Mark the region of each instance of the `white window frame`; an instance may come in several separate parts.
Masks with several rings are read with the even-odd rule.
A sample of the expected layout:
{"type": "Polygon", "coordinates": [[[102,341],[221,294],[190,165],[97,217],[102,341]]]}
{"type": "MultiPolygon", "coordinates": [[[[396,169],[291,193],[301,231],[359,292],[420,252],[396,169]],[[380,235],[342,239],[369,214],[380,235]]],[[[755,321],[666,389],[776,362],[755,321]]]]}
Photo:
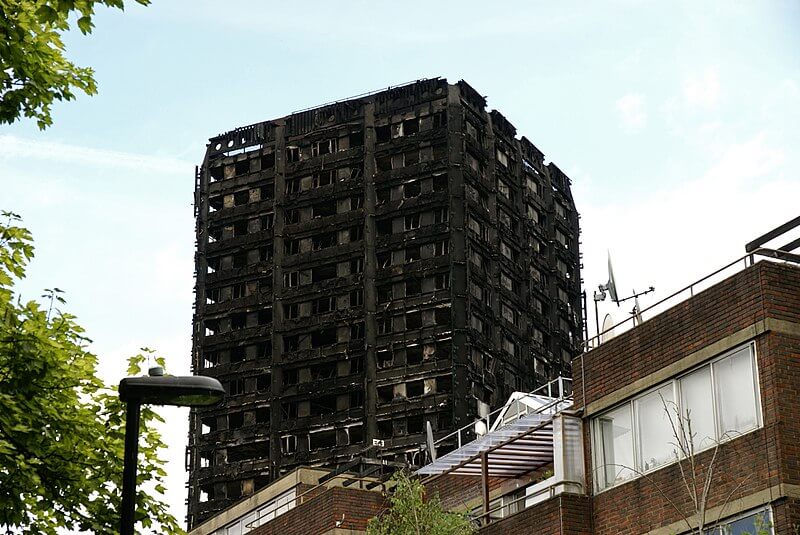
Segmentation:
{"type": "Polygon", "coordinates": [[[672,385],[673,401],[677,404],[680,414],[684,413],[681,402],[680,380],[685,377],[705,367],[709,367],[711,379],[711,406],[714,422],[715,442],[702,448],[695,444],[695,454],[702,452],[763,428],[763,414],[758,365],[758,356],[755,342],[751,341],[730,349],[708,361],[666,381],[661,382],[623,402],[615,405],[592,417],[590,425],[593,483],[595,493],[600,493],[637,479],[644,475],[672,465],[679,460],[671,461],[646,470],[641,467],[641,439],[637,406],[636,401],[668,385],[672,385]],[[754,427],[737,433],[721,433],[719,426],[720,422],[714,365],[747,347],[750,348],[751,355],[750,365],[754,383],[756,424],[754,427]],[[600,487],[604,463],[602,457],[601,441],[597,422],[605,415],[625,405],[629,405],[632,422],[633,458],[634,466],[626,468],[632,469],[633,476],[617,483],[602,482],[605,486],[600,487]]]}
{"type": "Polygon", "coordinates": [[[735,522],[744,518],[760,514],[764,514],[764,517],[768,524],[769,533],[775,534],[774,517],[772,509],[768,504],[763,506],[745,511],[720,520],[712,526],[703,531],[708,535],[720,535],[720,533],[726,533],[717,529],[721,527],[726,527],[735,522]]]}

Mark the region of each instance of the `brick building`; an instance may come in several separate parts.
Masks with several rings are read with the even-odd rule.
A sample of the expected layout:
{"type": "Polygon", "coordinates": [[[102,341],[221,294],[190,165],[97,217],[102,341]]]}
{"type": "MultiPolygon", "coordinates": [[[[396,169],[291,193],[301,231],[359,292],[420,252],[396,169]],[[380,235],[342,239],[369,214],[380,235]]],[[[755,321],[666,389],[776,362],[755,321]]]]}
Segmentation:
{"type": "Polygon", "coordinates": [[[755,533],[759,526],[769,533],[796,534],[800,528],[800,266],[763,261],[744,269],[574,359],[572,407],[553,414],[530,410],[512,424],[491,431],[479,440],[447,454],[420,470],[428,487],[437,491],[451,508],[471,511],[485,534],[503,533],[668,535],[686,533],[697,527],[700,516],[684,481],[701,489],[709,477],[704,526],[725,528],[730,534],[755,533]],[[693,455],[682,455],[678,443],[694,450],[693,455]],[[681,433],[679,422],[683,422],[687,433],[681,433]]]}
{"type": "Polygon", "coordinates": [[[524,137],[496,110],[486,111],[486,100],[465,82],[430,79],[237,129],[211,139],[196,178],[197,255],[193,353],[194,372],[219,378],[229,392],[223,407],[192,410],[187,463],[189,470],[189,523],[192,527],[300,465],[338,466],[382,439],[381,459],[420,465],[425,460],[417,455],[427,421],[440,438],[500,405],[513,390],[529,390],[567,372],[581,340],[578,220],[567,177],[524,137]]]}

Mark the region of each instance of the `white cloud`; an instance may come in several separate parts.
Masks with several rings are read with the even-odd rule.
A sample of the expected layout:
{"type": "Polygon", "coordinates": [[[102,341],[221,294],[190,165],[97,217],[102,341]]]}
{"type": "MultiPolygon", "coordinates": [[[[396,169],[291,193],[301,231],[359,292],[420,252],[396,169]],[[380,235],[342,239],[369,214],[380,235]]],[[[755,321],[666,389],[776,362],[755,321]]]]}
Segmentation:
{"type": "MultiPolygon", "coordinates": [[[[701,176],[678,183],[653,186],[651,195],[638,201],[610,205],[580,204],[584,267],[582,275],[590,300],[592,290],[607,280],[606,251],[611,250],[620,296],[628,296],[634,290],[641,291],[652,284],[657,291],[641,299],[642,307],[650,305],[744,254],[744,244],[796,215],[800,181],[782,176],[787,154],[784,149],[771,144],[769,136],[762,132],[742,141],[729,145],[701,176]]],[[[600,316],[610,312],[616,322],[627,318],[632,305],[619,307],[607,302],[600,304],[600,316]]],[[[590,334],[594,332],[593,307],[589,307],[590,334]]],[[[715,279],[719,282],[728,272],[715,279]]]]}
{"type": "Polygon", "coordinates": [[[639,130],[645,126],[647,119],[647,114],[645,108],[644,98],[641,94],[635,93],[631,93],[622,97],[616,101],[616,107],[620,117],[623,127],[629,131],[635,131],[639,130]]]}
{"type": "Polygon", "coordinates": [[[175,158],[98,149],[56,142],[36,141],[9,135],[0,135],[0,159],[34,159],[55,161],[106,168],[122,168],[144,172],[185,176],[192,171],[193,163],[175,158]]]}
{"type": "Polygon", "coordinates": [[[715,69],[709,69],[700,76],[692,75],[685,79],[683,86],[683,95],[686,102],[691,106],[705,108],[713,108],[718,103],[720,92],[720,84],[718,75],[715,69]]]}

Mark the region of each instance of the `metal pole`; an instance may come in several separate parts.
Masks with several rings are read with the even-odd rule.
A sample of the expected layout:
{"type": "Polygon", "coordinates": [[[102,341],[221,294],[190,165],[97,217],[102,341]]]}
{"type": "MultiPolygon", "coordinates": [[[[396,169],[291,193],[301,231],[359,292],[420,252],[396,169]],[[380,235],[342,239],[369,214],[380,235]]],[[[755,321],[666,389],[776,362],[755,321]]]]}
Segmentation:
{"type": "Polygon", "coordinates": [[[124,459],[121,513],[121,520],[120,535],[134,535],[134,530],[136,503],[136,480],[137,474],[138,440],[140,416],[140,404],[135,401],[128,401],[126,412],[126,425],[124,459]]]}
{"type": "Polygon", "coordinates": [[[595,313],[596,328],[597,336],[597,345],[599,345],[600,339],[600,327],[599,318],[598,305],[598,301],[596,298],[596,291],[593,297],[595,313]]]}
{"type": "Polygon", "coordinates": [[[481,476],[483,508],[483,519],[482,524],[484,525],[488,524],[489,520],[488,514],[489,512],[489,492],[488,469],[488,454],[484,452],[480,455],[481,463],[481,476]]]}

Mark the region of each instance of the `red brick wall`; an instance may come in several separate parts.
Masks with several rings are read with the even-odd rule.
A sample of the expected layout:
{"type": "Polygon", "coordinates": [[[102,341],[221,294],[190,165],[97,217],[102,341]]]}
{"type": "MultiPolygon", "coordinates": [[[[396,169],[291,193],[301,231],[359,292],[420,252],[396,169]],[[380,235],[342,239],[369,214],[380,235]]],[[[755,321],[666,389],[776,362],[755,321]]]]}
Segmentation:
{"type": "Polygon", "coordinates": [[[591,525],[590,501],[588,497],[569,494],[562,494],[481,528],[479,535],[500,535],[504,534],[517,535],[588,535],[592,534],[591,525]]]}
{"type": "Polygon", "coordinates": [[[776,534],[781,535],[797,535],[800,531],[800,499],[790,498],[789,499],[781,500],[772,506],[773,515],[773,525],[776,534]]]}
{"type": "Polygon", "coordinates": [[[385,509],[386,503],[381,493],[355,489],[334,487],[322,491],[313,498],[305,501],[293,509],[251,532],[254,535],[312,535],[324,533],[335,528],[337,521],[344,520],[338,527],[341,529],[365,532],[368,520],[385,509]]]}

